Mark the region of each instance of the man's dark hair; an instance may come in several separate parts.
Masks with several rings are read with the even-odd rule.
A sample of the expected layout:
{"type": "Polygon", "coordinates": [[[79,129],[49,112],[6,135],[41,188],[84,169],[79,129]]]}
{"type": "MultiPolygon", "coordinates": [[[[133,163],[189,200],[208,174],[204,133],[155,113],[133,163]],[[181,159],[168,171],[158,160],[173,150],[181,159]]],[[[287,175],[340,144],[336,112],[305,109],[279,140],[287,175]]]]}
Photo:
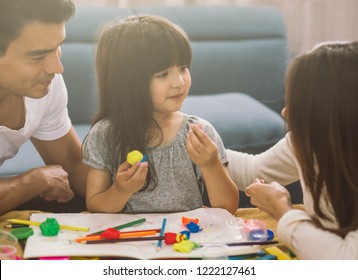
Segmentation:
{"type": "Polygon", "coordinates": [[[61,23],[69,20],[75,14],[75,4],[70,0],[0,0],[0,56],[4,55],[10,42],[17,38],[24,26],[30,22],[35,21],[46,23],[61,23]]]}

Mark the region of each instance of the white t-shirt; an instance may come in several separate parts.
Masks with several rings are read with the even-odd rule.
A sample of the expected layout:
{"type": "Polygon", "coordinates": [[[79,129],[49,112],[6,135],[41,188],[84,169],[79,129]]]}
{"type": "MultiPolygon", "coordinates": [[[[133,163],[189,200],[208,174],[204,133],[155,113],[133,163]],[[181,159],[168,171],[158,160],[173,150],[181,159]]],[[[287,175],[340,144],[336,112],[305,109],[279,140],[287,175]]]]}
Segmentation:
{"type": "Polygon", "coordinates": [[[54,79],[49,87],[49,91],[47,95],[39,99],[24,97],[25,111],[25,126],[19,130],[13,130],[4,126],[0,126],[0,167],[4,162],[4,161],[15,156],[20,148],[26,141],[32,137],[42,140],[55,140],[65,135],[70,129],[72,125],[68,115],[67,104],[68,99],[66,86],[61,75],[55,75],[54,79]]]}

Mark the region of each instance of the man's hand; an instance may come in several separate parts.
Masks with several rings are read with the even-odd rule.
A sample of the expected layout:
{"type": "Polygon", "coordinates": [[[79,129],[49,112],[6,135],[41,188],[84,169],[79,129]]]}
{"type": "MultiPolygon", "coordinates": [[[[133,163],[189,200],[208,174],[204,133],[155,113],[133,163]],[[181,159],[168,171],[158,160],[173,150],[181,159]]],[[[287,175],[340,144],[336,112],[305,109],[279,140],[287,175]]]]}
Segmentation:
{"type": "Polygon", "coordinates": [[[62,203],[67,202],[74,197],[74,192],[71,190],[68,178],[67,172],[59,165],[49,165],[37,169],[38,175],[36,176],[41,176],[43,183],[46,187],[46,190],[39,195],[47,201],[57,200],[57,202],[62,203]]]}

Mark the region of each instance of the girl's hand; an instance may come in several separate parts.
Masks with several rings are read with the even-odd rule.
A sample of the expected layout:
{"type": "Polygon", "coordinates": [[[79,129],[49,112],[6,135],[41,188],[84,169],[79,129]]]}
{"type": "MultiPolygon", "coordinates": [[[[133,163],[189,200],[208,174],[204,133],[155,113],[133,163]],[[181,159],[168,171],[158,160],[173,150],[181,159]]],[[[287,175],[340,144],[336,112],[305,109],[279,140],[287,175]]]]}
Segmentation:
{"type": "Polygon", "coordinates": [[[250,202],[261,210],[267,213],[274,218],[278,220],[288,211],[292,209],[291,202],[291,198],[289,193],[286,188],[280,185],[276,182],[272,182],[269,184],[264,183],[257,180],[256,182],[247,187],[245,192],[250,198],[250,202]]]}
{"type": "Polygon", "coordinates": [[[196,164],[202,167],[205,166],[217,163],[219,159],[218,155],[218,151],[216,146],[214,142],[203,132],[199,126],[200,125],[192,124],[190,126],[190,130],[187,137],[187,142],[186,147],[189,155],[192,161],[196,164]]]}
{"type": "Polygon", "coordinates": [[[136,163],[132,166],[126,161],[120,165],[117,171],[115,183],[115,187],[116,187],[118,191],[124,194],[132,194],[138,191],[143,187],[145,183],[148,170],[148,162],[140,162],[136,163]]]}

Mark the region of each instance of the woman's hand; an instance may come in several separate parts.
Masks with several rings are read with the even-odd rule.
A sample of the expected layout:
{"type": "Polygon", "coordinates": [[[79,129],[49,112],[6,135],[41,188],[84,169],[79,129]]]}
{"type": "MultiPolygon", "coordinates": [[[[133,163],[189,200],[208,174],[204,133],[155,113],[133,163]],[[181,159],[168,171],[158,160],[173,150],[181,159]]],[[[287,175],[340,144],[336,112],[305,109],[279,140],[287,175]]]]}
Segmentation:
{"type": "Polygon", "coordinates": [[[246,188],[246,195],[250,197],[250,202],[261,210],[267,213],[274,218],[278,220],[288,211],[292,209],[291,202],[291,198],[289,193],[286,188],[280,185],[276,182],[272,182],[268,184],[264,183],[258,179],[257,181],[246,188]]]}

